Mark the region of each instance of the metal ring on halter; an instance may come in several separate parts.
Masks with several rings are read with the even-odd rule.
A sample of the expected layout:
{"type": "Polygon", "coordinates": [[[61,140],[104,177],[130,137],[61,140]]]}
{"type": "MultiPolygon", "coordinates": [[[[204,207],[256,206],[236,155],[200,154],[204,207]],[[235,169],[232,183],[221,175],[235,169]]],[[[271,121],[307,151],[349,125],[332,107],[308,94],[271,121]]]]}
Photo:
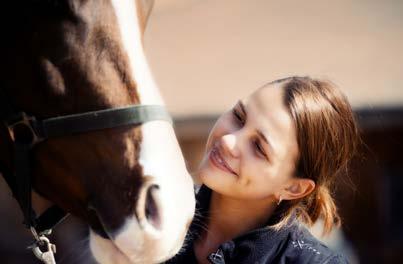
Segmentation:
{"type": "MultiPolygon", "coordinates": [[[[38,259],[42,259],[42,255],[43,253],[39,247],[38,245],[36,245],[36,246],[32,248],[32,250],[34,254],[38,259]]],[[[50,244],[50,243],[49,239],[44,236],[41,236],[39,239],[38,243],[36,244],[43,243],[47,244],[46,245],[50,244]]]]}
{"type": "Polygon", "coordinates": [[[50,241],[47,237],[43,236],[39,236],[39,241],[35,243],[32,247],[32,251],[35,256],[44,263],[47,264],[54,264],[56,263],[54,255],[56,252],[56,247],[54,244],[50,243],[50,241]],[[44,246],[46,247],[45,252],[41,250],[40,246],[44,246]]]}

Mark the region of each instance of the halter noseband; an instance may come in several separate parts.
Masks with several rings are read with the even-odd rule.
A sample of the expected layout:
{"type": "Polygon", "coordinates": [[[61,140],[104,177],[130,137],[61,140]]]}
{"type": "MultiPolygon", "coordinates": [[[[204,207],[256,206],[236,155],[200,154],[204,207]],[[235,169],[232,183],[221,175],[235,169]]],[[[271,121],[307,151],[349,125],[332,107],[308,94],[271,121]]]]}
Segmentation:
{"type": "Polygon", "coordinates": [[[24,224],[34,232],[40,234],[52,228],[65,218],[68,215],[62,209],[55,205],[45,211],[42,215],[37,218],[32,208],[31,194],[30,151],[32,147],[49,138],[57,137],[92,131],[125,126],[132,126],[139,125],[143,123],[158,120],[164,120],[172,123],[172,119],[164,107],[159,105],[133,105],[129,106],[55,117],[42,120],[36,118],[21,111],[15,111],[7,99],[4,92],[0,87],[0,121],[4,122],[13,143],[14,151],[14,173],[3,173],[3,176],[11,189],[14,197],[18,202],[24,216],[24,224]]]}

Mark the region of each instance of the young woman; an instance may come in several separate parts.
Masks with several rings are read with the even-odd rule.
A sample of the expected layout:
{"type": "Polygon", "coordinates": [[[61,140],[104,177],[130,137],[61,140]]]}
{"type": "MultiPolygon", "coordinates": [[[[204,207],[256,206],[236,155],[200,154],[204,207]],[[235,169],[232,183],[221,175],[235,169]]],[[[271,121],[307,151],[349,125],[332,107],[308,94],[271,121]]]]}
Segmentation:
{"type": "Polygon", "coordinates": [[[220,117],[209,135],[204,158],[200,165],[198,176],[203,184],[197,195],[199,217],[194,220],[189,232],[189,241],[181,252],[168,263],[347,263],[344,257],[330,250],[310,234],[305,225],[310,226],[320,218],[324,220],[324,231],[328,232],[341,223],[331,193],[332,184],[344,171],[355,150],[358,137],[357,129],[351,108],[345,96],[330,82],[304,77],[291,77],[272,82],[260,88],[248,97],[236,103],[234,107],[220,117]]]}

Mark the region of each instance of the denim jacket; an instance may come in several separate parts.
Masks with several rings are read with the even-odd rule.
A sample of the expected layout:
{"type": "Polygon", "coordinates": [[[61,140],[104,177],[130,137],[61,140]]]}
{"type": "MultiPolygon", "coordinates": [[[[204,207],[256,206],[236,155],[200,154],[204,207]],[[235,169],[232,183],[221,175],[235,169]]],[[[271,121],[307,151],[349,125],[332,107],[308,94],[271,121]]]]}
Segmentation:
{"type": "MultiPolygon", "coordinates": [[[[226,242],[220,245],[216,252],[212,252],[208,257],[209,262],[215,264],[242,263],[252,264],[281,263],[293,263],[297,264],[310,263],[332,264],[341,263],[348,263],[346,259],[341,255],[334,252],[311,235],[309,231],[294,218],[283,228],[279,230],[275,230],[269,227],[265,227],[253,230],[234,239],[226,242]]],[[[189,264],[197,262],[193,249],[193,239],[200,230],[201,223],[196,218],[193,222],[188,233],[186,246],[173,258],[166,262],[170,264],[179,263],[184,263],[189,264]]],[[[202,216],[206,216],[208,209],[211,194],[211,190],[203,185],[197,195],[197,210],[202,216]]]]}

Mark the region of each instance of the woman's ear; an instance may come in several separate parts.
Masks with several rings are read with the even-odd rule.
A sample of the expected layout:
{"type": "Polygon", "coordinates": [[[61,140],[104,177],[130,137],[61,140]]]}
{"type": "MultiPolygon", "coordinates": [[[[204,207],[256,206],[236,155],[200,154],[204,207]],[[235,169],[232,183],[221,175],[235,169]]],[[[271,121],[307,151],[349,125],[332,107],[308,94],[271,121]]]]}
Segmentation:
{"type": "Polygon", "coordinates": [[[292,200],[302,198],[308,195],[313,191],[315,187],[315,183],[313,180],[309,179],[300,178],[296,178],[291,180],[290,184],[285,188],[283,190],[281,194],[282,201],[283,200],[292,200]]]}

